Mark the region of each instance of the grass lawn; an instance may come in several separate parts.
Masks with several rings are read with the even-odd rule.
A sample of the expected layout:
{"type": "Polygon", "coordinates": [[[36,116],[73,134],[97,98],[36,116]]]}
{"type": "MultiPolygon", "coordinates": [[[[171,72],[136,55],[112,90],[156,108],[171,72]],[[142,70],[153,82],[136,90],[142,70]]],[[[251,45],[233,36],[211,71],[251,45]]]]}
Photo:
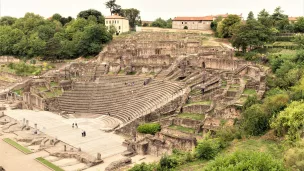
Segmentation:
{"type": "Polygon", "coordinates": [[[282,159],[284,154],[284,150],[282,146],[277,142],[269,140],[264,140],[259,138],[255,138],[254,136],[254,138],[242,140],[239,140],[235,142],[231,143],[231,146],[224,150],[223,153],[223,154],[230,153],[237,151],[246,150],[251,151],[266,152],[278,159],[282,159]]]}
{"type": "Polygon", "coordinates": [[[183,114],[179,114],[178,117],[180,118],[189,119],[201,121],[205,118],[205,115],[201,114],[187,113],[181,113],[183,114]]]}
{"type": "Polygon", "coordinates": [[[195,132],[194,129],[190,128],[188,128],[176,125],[173,125],[169,126],[169,128],[181,131],[181,132],[190,133],[194,133],[195,132]]]}
{"type": "Polygon", "coordinates": [[[64,171],[64,170],[50,162],[45,159],[41,157],[37,158],[36,159],[36,160],[50,168],[55,171],[64,171]]]}
{"type": "Polygon", "coordinates": [[[245,89],[243,93],[243,94],[250,95],[256,95],[256,91],[253,89],[245,89]]]}
{"type": "Polygon", "coordinates": [[[33,153],[31,150],[23,146],[12,140],[8,138],[6,138],[2,140],[14,147],[19,150],[25,154],[29,154],[33,153]]]}
{"type": "Polygon", "coordinates": [[[211,105],[212,101],[202,101],[200,102],[195,102],[185,105],[187,106],[200,105],[211,105]]]}

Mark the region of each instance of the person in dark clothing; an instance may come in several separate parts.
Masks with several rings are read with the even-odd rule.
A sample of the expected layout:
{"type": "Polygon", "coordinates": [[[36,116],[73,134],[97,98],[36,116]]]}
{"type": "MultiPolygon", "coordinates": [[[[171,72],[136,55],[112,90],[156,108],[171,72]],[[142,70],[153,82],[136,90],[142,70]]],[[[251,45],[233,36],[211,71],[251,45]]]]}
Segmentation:
{"type": "Polygon", "coordinates": [[[72,125],[72,128],[74,128],[74,122],[72,125]]]}
{"type": "Polygon", "coordinates": [[[108,116],[110,116],[110,113],[108,111],[108,116]]]}
{"type": "Polygon", "coordinates": [[[83,135],[84,133],[84,137],[86,137],[86,132],[84,130],[83,135]]]}
{"type": "Polygon", "coordinates": [[[78,128],[77,122],[76,124],[75,122],[75,127],[78,128]]]}

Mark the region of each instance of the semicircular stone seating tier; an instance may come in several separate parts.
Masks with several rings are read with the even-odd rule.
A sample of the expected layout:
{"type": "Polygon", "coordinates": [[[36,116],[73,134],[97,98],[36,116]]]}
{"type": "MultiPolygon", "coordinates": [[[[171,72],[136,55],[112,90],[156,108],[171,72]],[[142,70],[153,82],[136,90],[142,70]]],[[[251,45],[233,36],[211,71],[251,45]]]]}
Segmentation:
{"type": "MultiPolygon", "coordinates": [[[[158,80],[154,79],[148,84],[144,86],[144,82],[147,78],[131,76],[104,76],[100,78],[98,82],[75,83],[73,90],[64,92],[62,96],[59,99],[59,104],[60,110],[70,113],[82,113],[106,115],[119,119],[123,124],[131,121],[143,115],[145,115],[164,105],[182,94],[183,88],[178,84],[171,82],[158,80]]],[[[110,120],[104,124],[108,127],[115,127],[115,120],[110,120]]],[[[107,118],[101,118],[102,120],[107,118]]]]}

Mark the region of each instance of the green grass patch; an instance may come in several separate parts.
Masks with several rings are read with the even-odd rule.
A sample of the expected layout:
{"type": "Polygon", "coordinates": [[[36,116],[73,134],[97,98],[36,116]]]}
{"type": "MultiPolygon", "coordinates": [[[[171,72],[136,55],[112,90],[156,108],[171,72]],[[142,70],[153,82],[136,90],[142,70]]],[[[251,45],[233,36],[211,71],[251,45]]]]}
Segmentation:
{"type": "Polygon", "coordinates": [[[191,128],[188,128],[177,125],[172,125],[168,127],[172,129],[173,129],[186,133],[195,133],[195,130],[191,128]]]}
{"type": "Polygon", "coordinates": [[[257,94],[255,90],[253,89],[245,89],[243,93],[243,94],[250,95],[256,95],[257,94]]]}
{"type": "Polygon", "coordinates": [[[37,89],[41,92],[42,92],[49,90],[45,87],[37,87],[37,89]]]}
{"type": "Polygon", "coordinates": [[[205,118],[205,115],[204,114],[200,114],[188,113],[183,113],[178,115],[179,118],[188,119],[196,120],[201,121],[205,118]]]}
{"type": "Polygon", "coordinates": [[[41,157],[35,159],[44,165],[50,168],[55,171],[65,171],[63,169],[57,166],[45,159],[41,157]]]}
{"type": "Polygon", "coordinates": [[[50,85],[52,87],[57,87],[58,85],[58,83],[56,82],[51,82],[50,85]]]}
{"type": "Polygon", "coordinates": [[[23,89],[20,89],[12,91],[18,95],[22,95],[23,93],[23,89]]]}
{"type": "Polygon", "coordinates": [[[187,106],[200,105],[211,105],[212,101],[201,101],[199,102],[195,102],[185,105],[187,106]]]}
{"type": "Polygon", "coordinates": [[[207,163],[207,161],[205,160],[194,160],[196,161],[186,163],[186,164],[179,166],[173,169],[176,171],[202,171],[202,169],[207,163]]]}
{"type": "Polygon", "coordinates": [[[3,141],[9,144],[25,154],[29,154],[33,153],[31,150],[23,146],[12,140],[8,138],[4,138],[3,141]]]}
{"type": "Polygon", "coordinates": [[[230,87],[228,91],[238,91],[238,88],[234,87],[230,87]]]}
{"type": "Polygon", "coordinates": [[[252,151],[266,152],[278,159],[282,159],[284,154],[284,150],[283,146],[279,143],[275,141],[259,139],[244,139],[246,140],[242,140],[232,143],[234,144],[222,152],[225,154],[228,152],[231,153],[237,151],[245,150],[252,151]]]}

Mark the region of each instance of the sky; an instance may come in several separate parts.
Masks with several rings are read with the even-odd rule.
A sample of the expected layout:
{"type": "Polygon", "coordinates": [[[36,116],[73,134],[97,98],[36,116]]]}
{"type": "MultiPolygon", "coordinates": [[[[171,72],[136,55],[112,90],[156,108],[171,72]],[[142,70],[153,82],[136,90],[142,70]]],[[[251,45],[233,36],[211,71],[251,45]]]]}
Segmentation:
{"type": "MultiPolygon", "coordinates": [[[[152,21],[159,17],[166,19],[173,18],[179,16],[201,16],[223,14],[229,13],[230,14],[242,14],[245,19],[250,10],[256,14],[264,8],[271,13],[277,6],[281,6],[285,13],[291,16],[304,16],[304,0],[117,0],[117,4],[122,5],[122,8],[135,8],[141,11],[141,19],[147,21],[152,21]]],[[[109,9],[106,9],[105,5],[104,5],[107,0],[1,0],[1,16],[23,17],[25,13],[30,12],[46,17],[51,17],[54,13],[58,13],[65,17],[69,16],[76,17],[80,11],[88,9],[95,9],[102,12],[102,14],[106,16],[110,15],[109,9]]]]}

